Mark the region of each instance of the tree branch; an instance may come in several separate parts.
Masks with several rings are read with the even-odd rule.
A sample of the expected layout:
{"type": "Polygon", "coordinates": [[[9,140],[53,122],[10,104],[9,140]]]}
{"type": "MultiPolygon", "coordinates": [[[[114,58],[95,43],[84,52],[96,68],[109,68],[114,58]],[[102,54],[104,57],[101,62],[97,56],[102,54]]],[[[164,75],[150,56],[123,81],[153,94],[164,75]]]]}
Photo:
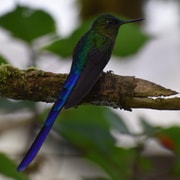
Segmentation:
{"type": "MultiPolygon", "coordinates": [[[[154,83],[141,79],[129,76],[121,76],[113,74],[110,72],[106,72],[108,73],[103,73],[87,97],[83,101],[82,103],[89,103],[97,105],[110,106],[116,108],[122,108],[130,110],[130,108],[146,108],[162,110],[180,110],[180,98],[172,96],[178,94],[177,92],[163,87],[154,83]]],[[[20,70],[16,68],[9,65],[0,65],[0,96],[2,97],[15,99],[20,100],[42,101],[47,102],[54,102],[56,99],[66,79],[67,74],[55,74],[50,72],[46,72],[32,68],[25,70],[20,70]]]]}

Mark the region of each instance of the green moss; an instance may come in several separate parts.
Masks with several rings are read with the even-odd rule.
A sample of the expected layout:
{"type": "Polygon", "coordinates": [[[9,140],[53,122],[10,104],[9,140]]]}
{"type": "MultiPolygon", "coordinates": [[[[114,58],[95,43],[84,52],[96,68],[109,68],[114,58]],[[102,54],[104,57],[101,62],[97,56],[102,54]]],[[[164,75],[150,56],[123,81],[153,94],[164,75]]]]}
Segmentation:
{"type": "Polygon", "coordinates": [[[45,72],[43,71],[38,69],[38,67],[32,67],[34,66],[30,67],[27,67],[29,68],[25,71],[28,72],[29,75],[32,74],[30,75],[34,75],[34,77],[44,76],[45,72]]]}
{"type": "Polygon", "coordinates": [[[12,66],[8,64],[3,64],[5,65],[0,65],[0,86],[1,88],[5,88],[4,85],[5,87],[5,83],[6,85],[8,81],[11,81],[12,83],[16,83],[16,79],[19,79],[20,78],[22,83],[24,83],[24,77],[25,75],[23,71],[19,70],[19,69],[12,66]]]}
{"type": "Polygon", "coordinates": [[[37,67],[32,66],[28,67],[27,71],[32,71],[37,70],[35,71],[39,70],[38,67],[37,67]]]}
{"type": "Polygon", "coordinates": [[[7,68],[7,67],[11,66],[9,65],[2,64],[0,67],[0,84],[4,83],[2,84],[6,83],[7,78],[10,74],[10,73],[7,68]]]}

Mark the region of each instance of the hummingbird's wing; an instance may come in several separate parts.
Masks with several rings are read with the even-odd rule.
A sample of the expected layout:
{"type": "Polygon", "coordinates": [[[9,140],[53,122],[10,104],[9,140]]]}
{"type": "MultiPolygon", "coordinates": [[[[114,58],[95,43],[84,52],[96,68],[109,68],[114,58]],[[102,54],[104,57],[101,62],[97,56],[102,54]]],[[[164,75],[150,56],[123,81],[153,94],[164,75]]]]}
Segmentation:
{"type": "Polygon", "coordinates": [[[44,125],[28,151],[25,156],[24,158],[18,167],[18,171],[23,171],[31,162],[39,151],[48,134],[52,127],[57,117],[64,105],[68,97],[76,83],[78,79],[80,74],[78,74],[70,73],[60,94],[57,100],[53,106],[51,110],[48,115],[47,119],[44,125]]]}
{"type": "Polygon", "coordinates": [[[88,55],[88,60],[86,64],[86,65],[81,73],[79,78],[76,84],[73,89],[73,90],[69,96],[67,101],[64,106],[65,108],[69,108],[76,105],[87,95],[94,85],[98,79],[105,66],[108,62],[110,58],[113,46],[113,43],[111,46],[107,46],[110,48],[108,50],[104,51],[101,50],[96,48],[91,50],[89,54],[88,55]]]}

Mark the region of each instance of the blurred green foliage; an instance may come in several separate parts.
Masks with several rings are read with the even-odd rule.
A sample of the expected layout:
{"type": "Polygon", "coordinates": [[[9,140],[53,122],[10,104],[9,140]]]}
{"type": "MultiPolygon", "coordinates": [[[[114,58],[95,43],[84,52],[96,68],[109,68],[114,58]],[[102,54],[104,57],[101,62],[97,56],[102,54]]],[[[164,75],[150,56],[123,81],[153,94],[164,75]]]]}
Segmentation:
{"type": "Polygon", "coordinates": [[[9,113],[17,112],[18,110],[22,111],[22,109],[29,109],[34,108],[34,102],[17,100],[12,100],[4,98],[1,98],[0,101],[0,108],[2,112],[9,113]]]}
{"type": "Polygon", "coordinates": [[[18,173],[16,169],[17,169],[17,164],[13,161],[6,155],[2,153],[0,153],[0,173],[4,175],[5,176],[13,178],[15,180],[28,180],[28,177],[24,174],[26,173],[18,173]]]}
{"type": "Polygon", "coordinates": [[[1,54],[0,56],[0,65],[3,64],[8,64],[8,62],[1,54]]]}
{"type": "MultiPolygon", "coordinates": [[[[128,127],[124,122],[122,118],[114,112],[107,108],[103,107],[90,106],[86,105],[87,106],[81,106],[76,109],[77,110],[71,109],[61,112],[61,116],[59,116],[55,124],[55,128],[57,132],[79,149],[83,156],[92,161],[96,163],[102,168],[103,168],[108,175],[114,180],[125,179],[129,179],[133,176],[133,172],[132,165],[137,153],[138,154],[141,153],[140,148],[138,151],[138,144],[134,147],[128,148],[120,147],[116,146],[116,138],[112,135],[111,130],[115,128],[118,133],[133,137],[134,136],[130,131],[128,127]]],[[[147,158],[140,157],[136,163],[138,163],[138,167],[142,170],[147,161],[147,158]]],[[[48,111],[40,118],[44,120],[47,115],[48,111]]]]}
{"type": "MultiPolygon", "coordinates": [[[[102,168],[103,168],[110,178],[114,180],[125,179],[131,179],[132,177],[136,177],[136,179],[143,179],[151,175],[152,173],[157,172],[157,167],[153,165],[151,160],[148,156],[144,156],[143,153],[145,147],[148,139],[153,139],[159,143],[163,147],[171,151],[172,153],[172,160],[174,157],[173,153],[175,153],[176,159],[174,166],[170,164],[167,173],[166,171],[168,177],[176,176],[180,178],[180,160],[179,162],[180,154],[180,145],[179,141],[180,135],[180,126],[164,128],[156,126],[151,125],[148,120],[142,117],[139,118],[139,122],[142,129],[142,133],[138,134],[134,134],[125,123],[125,119],[118,115],[113,111],[108,108],[103,107],[89,106],[85,106],[81,106],[76,109],[71,109],[61,112],[61,116],[58,117],[57,121],[54,126],[57,132],[61,135],[78,149],[81,154],[89,160],[96,163],[102,168]],[[117,141],[115,137],[111,133],[112,130],[116,130],[119,135],[128,137],[134,142],[133,146],[127,147],[121,146],[117,146],[117,141]]],[[[43,122],[49,111],[48,109],[44,115],[40,118],[43,122]]],[[[162,161],[162,164],[166,162],[168,165],[168,161],[162,161]]],[[[158,160],[158,155],[156,155],[156,156],[158,160]]]]}
{"type": "Polygon", "coordinates": [[[13,36],[17,38],[25,41],[29,43],[30,43],[34,40],[43,36],[51,33],[55,33],[56,29],[55,22],[54,20],[49,14],[42,10],[32,9],[28,7],[22,6],[17,6],[14,10],[0,17],[0,26],[9,31],[13,36]]]}
{"type": "Polygon", "coordinates": [[[120,32],[117,38],[115,46],[113,53],[114,55],[119,56],[127,56],[132,55],[138,52],[149,39],[149,37],[143,33],[140,29],[140,27],[136,24],[138,23],[134,23],[132,24],[128,24],[121,27],[119,31],[121,31],[120,32]]]}
{"type": "Polygon", "coordinates": [[[86,32],[87,32],[91,25],[92,21],[92,20],[93,19],[89,20],[80,25],[69,37],[65,38],[59,38],[52,42],[50,44],[43,47],[42,50],[45,50],[53,53],[61,57],[65,57],[66,58],[72,56],[73,50],[76,44],[82,35],[86,32]]]}

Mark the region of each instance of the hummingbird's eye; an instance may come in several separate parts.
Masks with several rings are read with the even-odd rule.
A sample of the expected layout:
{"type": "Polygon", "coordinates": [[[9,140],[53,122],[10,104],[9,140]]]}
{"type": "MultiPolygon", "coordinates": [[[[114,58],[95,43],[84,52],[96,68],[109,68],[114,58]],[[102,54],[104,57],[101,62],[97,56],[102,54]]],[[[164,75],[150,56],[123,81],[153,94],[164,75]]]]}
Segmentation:
{"type": "Polygon", "coordinates": [[[107,20],[106,22],[108,25],[112,25],[116,23],[115,22],[111,20],[107,20]]]}

